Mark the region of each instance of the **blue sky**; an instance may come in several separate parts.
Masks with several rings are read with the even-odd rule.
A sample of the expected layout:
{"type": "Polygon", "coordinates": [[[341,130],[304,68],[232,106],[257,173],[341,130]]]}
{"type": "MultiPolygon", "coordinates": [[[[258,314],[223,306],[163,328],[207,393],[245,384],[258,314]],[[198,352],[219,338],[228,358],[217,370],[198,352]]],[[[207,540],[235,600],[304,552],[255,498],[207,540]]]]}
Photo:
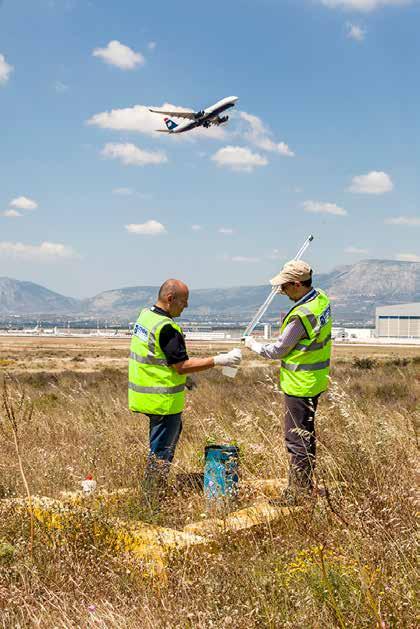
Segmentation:
{"type": "Polygon", "coordinates": [[[194,288],[266,283],[295,252],[310,232],[316,239],[305,257],[318,271],[324,271],[365,258],[420,260],[419,120],[420,4],[415,0],[237,0],[208,5],[187,0],[182,3],[143,3],[133,0],[0,0],[0,108],[2,127],[0,150],[0,275],[37,282],[69,296],[89,296],[106,289],[137,285],[158,285],[169,276],[180,277],[194,288]],[[163,126],[162,118],[146,112],[149,105],[201,109],[230,94],[240,98],[227,126],[176,137],[154,132],[163,126]]]}

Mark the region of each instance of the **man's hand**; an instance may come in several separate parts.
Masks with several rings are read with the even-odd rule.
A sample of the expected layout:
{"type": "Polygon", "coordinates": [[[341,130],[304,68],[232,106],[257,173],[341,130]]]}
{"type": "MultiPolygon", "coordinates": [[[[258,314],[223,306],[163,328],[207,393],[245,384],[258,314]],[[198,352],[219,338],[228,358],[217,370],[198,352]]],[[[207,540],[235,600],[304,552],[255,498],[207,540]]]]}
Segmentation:
{"type": "Polygon", "coordinates": [[[245,346],[258,354],[261,354],[261,351],[262,345],[255,340],[252,336],[246,336],[245,339],[245,346]]]}
{"type": "Polygon", "coordinates": [[[238,367],[240,363],[242,357],[240,349],[236,348],[229,352],[216,355],[213,359],[215,366],[221,366],[238,367]]]}

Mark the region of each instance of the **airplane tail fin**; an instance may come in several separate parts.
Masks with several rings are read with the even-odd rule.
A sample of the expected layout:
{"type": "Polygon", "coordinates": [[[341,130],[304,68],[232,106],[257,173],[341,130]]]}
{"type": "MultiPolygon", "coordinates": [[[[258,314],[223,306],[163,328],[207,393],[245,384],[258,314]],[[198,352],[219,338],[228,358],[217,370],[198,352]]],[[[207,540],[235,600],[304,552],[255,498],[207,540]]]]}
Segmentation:
{"type": "Polygon", "coordinates": [[[172,131],[179,125],[176,123],[171,119],[166,117],[165,119],[164,117],[164,121],[168,130],[168,131],[172,131]]]}

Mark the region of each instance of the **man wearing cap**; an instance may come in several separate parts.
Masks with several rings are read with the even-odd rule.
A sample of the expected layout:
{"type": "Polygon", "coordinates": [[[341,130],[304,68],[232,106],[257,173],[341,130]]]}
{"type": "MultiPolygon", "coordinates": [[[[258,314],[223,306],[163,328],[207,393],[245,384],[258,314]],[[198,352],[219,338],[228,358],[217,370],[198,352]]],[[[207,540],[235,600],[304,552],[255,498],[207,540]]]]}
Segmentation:
{"type": "Polygon", "coordinates": [[[246,337],[245,344],[248,348],[260,355],[269,359],[280,358],[280,386],[285,395],[285,441],[290,460],[288,486],[280,499],[281,504],[291,505],[300,503],[312,494],[316,451],[316,444],[314,420],[320,394],[328,388],[331,347],[331,311],[329,299],[323,291],[312,287],[312,268],[302,260],[293,260],[286,263],[280,273],[271,280],[271,285],[279,287],[279,292],[288,296],[291,301],[295,302],[284,318],[278,340],[272,344],[260,344],[250,336],[246,337]]]}
{"type": "Polygon", "coordinates": [[[167,279],[160,288],[156,305],[141,311],[133,331],[130,351],[129,368],[128,399],[130,411],[144,413],[149,419],[149,455],[147,461],[144,480],[144,490],[149,502],[155,503],[164,493],[170,467],[182,428],[181,416],[185,402],[185,388],[188,387],[187,375],[220,366],[238,366],[241,360],[240,353],[234,350],[211,357],[199,358],[189,358],[186,348],[182,329],[173,319],[179,316],[188,305],[189,291],[186,284],[176,279],[167,279]]]}

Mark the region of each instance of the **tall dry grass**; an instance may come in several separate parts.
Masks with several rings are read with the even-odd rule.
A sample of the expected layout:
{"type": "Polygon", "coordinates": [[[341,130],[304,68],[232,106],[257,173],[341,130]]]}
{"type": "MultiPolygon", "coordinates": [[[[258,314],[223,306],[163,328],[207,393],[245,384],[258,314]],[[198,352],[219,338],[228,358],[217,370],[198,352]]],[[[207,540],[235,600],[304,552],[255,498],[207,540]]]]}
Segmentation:
{"type": "MultiPolygon", "coordinates": [[[[417,456],[415,422],[419,419],[418,394],[418,359],[397,363],[393,361],[364,364],[336,361],[330,393],[322,399],[317,416],[318,446],[317,479],[329,489],[329,497],[276,524],[217,539],[211,551],[196,551],[171,557],[168,582],[163,586],[143,577],[131,557],[112,554],[112,549],[92,535],[93,523],[100,521],[105,527],[109,512],[88,509],[78,513],[57,539],[46,526],[36,523],[32,560],[29,553],[30,522],[7,498],[25,495],[11,432],[4,423],[0,454],[0,627],[23,627],[409,627],[416,627],[415,465],[417,456]]],[[[56,497],[64,490],[78,489],[81,478],[91,471],[103,489],[138,488],[147,450],[147,420],[126,410],[126,376],[123,370],[101,369],[94,373],[21,373],[18,381],[33,405],[33,417],[19,436],[26,479],[32,494],[56,497]]],[[[276,366],[262,363],[256,368],[246,364],[234,382],[213,371],[196,377],[199,385],[189,396],[173,474],[202,469],[204,447],[208,440],[237,442],[241,448],[241,475],[244,480],[285,477],[287,464],[282,435],[282,398],[277,389],[276,366]]],[[[151,518],[158,524],[178,528],[204,517],[205,505],[200,492],[176,490],[176,486],[159,514],[151,518]]],[[[115,511],[128,520],[145,517],[136,494],[130,500],[122,501],[115,511]]]]}

